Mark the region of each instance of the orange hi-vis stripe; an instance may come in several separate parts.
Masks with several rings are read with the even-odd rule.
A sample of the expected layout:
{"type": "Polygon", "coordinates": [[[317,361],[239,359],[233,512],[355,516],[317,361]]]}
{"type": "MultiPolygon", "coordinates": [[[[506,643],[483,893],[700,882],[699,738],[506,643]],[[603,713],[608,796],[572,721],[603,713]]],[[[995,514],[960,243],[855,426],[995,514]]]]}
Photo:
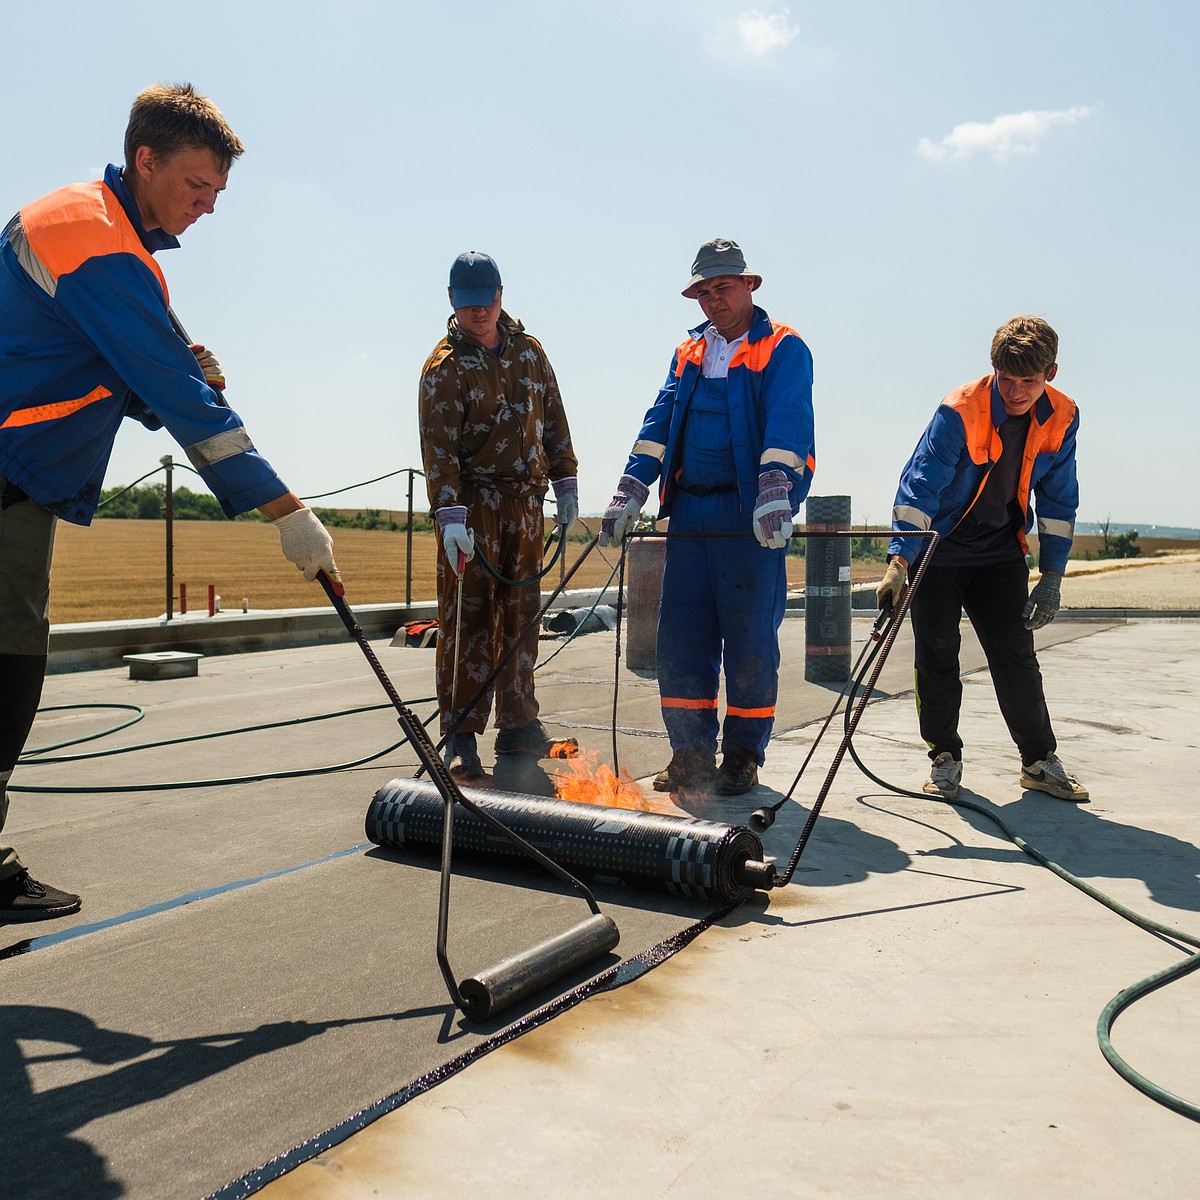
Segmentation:
{"type": "MultiPolygon", "coordinates": [[[[770,335],[752,343],[748,340],[742,343],[729,364],[730,368],[743,367],[755,372],[760,372],[765,369],[777,345],[788,335],[799,337],[796,331],[787,326],[772,322],[772,331],[770,335]]],[[[706,346],[705,338],[688,338],[677,347],[676,376],[681,376],[688,363],[702,364],[706,346]]]]}
{"type": "Polygon", "coordinates": [[[40,423],[65,417],[95,402],[106,398],[112,395],[111,390],[103,386],[98,386],[86,395],[76,399],[13,411],[3,423],[0,428],[12,428],[40,423]]]}
{"type": "Polygon", "coordinates": [[[86,260],[99,254],[128,253],[138,258],[153,273],[163,292],[164,298],[170,300],[165,277],[152,255],[142,244],[115,194],[100,181],[70,185],[31,203],[21,210],[22,226],[30,248],[55,281],[77,269],[86,260]]]}
{"type": "Polygon", "coordinates": [[[703,360],[706,344],[703,338],[694,339],[690,338],[678,346],[676,351],[677,359],[675,375],[681,377],[688,362],[700,366],[703,360]]]}
{"type": "Polygon", "coordinates": [[[729,364],[731,368],[742,366],[757,372],[765,369],[776,346],[788,335],[799,336],[790,327],[772,323],[772,334],[753,343],[748,340],[741,345],[729,364]]]}
{"type": "MultiPolygon", "coordinates": [[[[963,422],[966,447],[975,466],[986,467],[974,496],[959,518],[959,523],[969,513],[983,492],[991,467],[1000,458],[1002,443],[991,417],[991,396],[994,374],[962,386],[946,397],[942,403],[955,410],[963,422]]],[[[1016,499],[1023,512],[1027,512],[1030,480],[1035,459],[1039,453],[1054,453],[1061,447],[1062,441],[1074,417],[1075,405],[1068,396],[1047,385],[1045,391],[1052,401],[1053,413],[1045,424],[1032,419],[1026,440],[1016,499]]],[[[1017,538],[1023,552],[1029,552],[1025,531],[1022,525],[1017,531],[1017,538]]]]}
{"type": "MultiPolygon", "coordinates": [[[[695,699],[671,697],[660,697],[660,707],[665,708],[700,710],[715,710],[718,706],[718,699],[695,699]]],[[[729,705],[726,710],[727,715],[751,719],[758,718],[772,718],[775,714],[775,706],[756,708],[745,708],[729,705]]]]}

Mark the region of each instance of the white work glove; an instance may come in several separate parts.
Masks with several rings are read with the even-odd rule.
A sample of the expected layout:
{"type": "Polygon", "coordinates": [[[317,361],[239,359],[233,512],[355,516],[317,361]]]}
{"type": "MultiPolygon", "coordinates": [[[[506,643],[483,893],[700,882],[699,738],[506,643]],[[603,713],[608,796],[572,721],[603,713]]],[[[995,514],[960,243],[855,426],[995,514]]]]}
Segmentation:
{"type": "Polygon", "coordinates": [[[892,611],[899,607],[907,584],[907,561],[899,556],[894,556],[889,562],[884,575],[876,590],[877,603],[880,611],[892,611]]]}
{"type": "Polygon", "coordinates": [[[556,500],[556,523],[563,527],[563,533],[570,529],[578,517],[579,506],[578,502],[577,481],[575,477],[551,481],[556,500]]]}
{"type": "Polygon", "coordinates": [[[211,350],[200,344],[190,344],[189,348],[197,360],[202,370],[206,383],[216,391],[222,392],[226,386],[226,382],[221,365],[215,354],[211,350]]]}
{"type": "Polygon", "coordinates": [[[273,523],[279,532],[282,551],[285,557],[304,573],[305,580],[310,582],[316,579],[318,572],[324,570],[334,582],[340,579],[333,557],[332,539],[318,517],[308,507],[302,507],[276,519],[273,523]]]}
{"type": "Polygon", "coordinates": [[[753,531],[758,542],[765,548],[785,548],[792,533],[791,506],[788,497],[791,485],[783,470],[773,469],[759,474],[759,491],[752,519],[753,531]]]}
{"type": "Polygon", "coordinates": [[[603,516],[598,540],[601,547],[620,546],[627,534],[636,524],[649,493],[648,486],[628,474],[621,477],[614,495],[603,516]]]}
{"type": "Polygon", "coordinates": [[[463,557],[464,563],[474,558],[474,533],[466,527],[467,510],[465,506],[447,506],[437,510],[434,514],[440,529],[447,558],[456,575],[461,574],[459,570],[459,557],[463,557]]]}
{"type": "Polygon", "coordinates": [[[1044,573],[1030,594],[1022,615],[1025,628],[1031,630],[1041,629],[1053,621],[1059,610],[1061,599],[1060,587],[1062,576],[1056,573],[1044,573]]]}

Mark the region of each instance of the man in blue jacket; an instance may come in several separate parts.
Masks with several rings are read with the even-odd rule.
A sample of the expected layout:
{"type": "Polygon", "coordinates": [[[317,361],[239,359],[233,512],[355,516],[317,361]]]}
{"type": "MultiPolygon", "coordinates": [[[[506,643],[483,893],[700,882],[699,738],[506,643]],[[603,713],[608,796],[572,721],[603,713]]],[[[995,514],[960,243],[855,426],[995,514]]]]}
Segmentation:
{"type": "Polygon", "coordinates": [[[951,800],[957,795],[963,771],[959,716],[962,692],[959,670],[960,622],[964,610],[985,652],[1001,712],[1022,759],[1021,786],[1072,801],[1088,800],[1088,793],[1058,759],[1032,634],[1057,615],[1078,504],[1075,446],[1080,417],[1074,401],[1050,385],[1057,372],[1058,335],[1042,318],[1018,315],[997,330],[991,346],[992,373],[957,389],[943,400],[902,473],[895,501],[889,565],[876,592],[881,606],[900,603],[909,569],[928,543],[911,532],[932,530],[941,535],[911,602],[918,716],[933,768],[922,790],[951,800]],[[1035,497],[1041,578],[1030,593],[1026,535],[1033,527],[1035,497]]]}
{"type": "Polygon", "coordinates": [[[646,416],[602,525],[600,545],[619,545],[636,523],[653,483],[660,480],[659,517],[670,517],[656,645],[660,701],[673,755],[654,783],[656,790],[741,795],[755,785],[774,721],[779,661],[778,631],[786,605],[786,555],[793,517],[808,493],[815,464],[811,353],[796,331],[772,321],[751,297],[763,280],[748,270],[741,248],[729,239],[715,239],[701,246],[682,295],[698,300],[706,319],[675,351],[666,380],[646,416]],[[726,678],[726,712],[719,728],[718,699],[722,659],[726,678]],[[717,733],[721,734],[722,763],[716,768],[717,733]]]}
{"type": "MultiPolygon", "coordinates": [[[[320,570],[336,575],[329,534],[257,452],[240,420],[219,394],[225,383],[216,357],[202,346],[189,346],[172,323],[167,284],[153,254],[178,245],[178,236],[213,208],[243,147],[214,104],[185,84],[147,87],[134,101],[125,135],[125,167],[109,166],[102,181],[66,186],[20,209],[0,234],[0,830],[8,809],[6,787],[37,713],[47,661],[50,566],[56,520],[89,525],[96,508],[117,429],[126,416],[172,433],[228,516],[256,508],[278,526],[283,553],[312,581],[320,570]]],[[[0,922],[58,917],[79,909],[79,897],[33,880],[13,848],[0,844],[0,922]]]]}

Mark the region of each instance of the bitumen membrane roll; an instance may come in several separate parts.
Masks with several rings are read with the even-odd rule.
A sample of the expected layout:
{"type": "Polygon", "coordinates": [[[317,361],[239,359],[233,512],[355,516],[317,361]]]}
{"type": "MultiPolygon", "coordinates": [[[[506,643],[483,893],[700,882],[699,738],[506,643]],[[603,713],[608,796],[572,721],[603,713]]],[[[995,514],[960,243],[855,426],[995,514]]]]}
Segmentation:
{"type": "MultiPolygon", "coordinates": [[[[764,847],[749,828],[679,816],[597,806],[507,792],[466,788],[463,795],[568,871],[593,878],[618,880],[633,885],[661,887],[676,895],[739,904],[756,890],[745,878],[748,864],[762,864],[764,847]]],[[[365,820],[366,837],[383,848],[441,854],[445,803],[435,784],[425,779],[392,779],[373,797],[365,820]]],[[[466,854],[528,860],[527,854],[460,804],[454,812],[453,849],[466,854]]]]}

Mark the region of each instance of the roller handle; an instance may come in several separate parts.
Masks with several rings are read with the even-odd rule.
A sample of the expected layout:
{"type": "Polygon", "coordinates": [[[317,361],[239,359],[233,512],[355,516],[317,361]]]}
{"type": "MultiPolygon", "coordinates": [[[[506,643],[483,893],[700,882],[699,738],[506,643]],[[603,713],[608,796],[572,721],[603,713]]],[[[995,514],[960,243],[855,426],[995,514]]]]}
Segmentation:
{"type": "MultiPolygon", "coordinates": [[[[168,316],[173,329],[180,338],[190,347],[193,343],[173,309],[168,304],[168,316]]],[[[229,408],[229,405],[222,392],[213,389],[213,393],[216,399],[216,403],[221,407],[229,408]]]]}
{"type": "Polygon", "coordinates": [[[872,626],[871,637],[872,641],[877,642],[882,638],[884,631],[894,615],[894,604],[890,594],[884,597],[880,610],[872,626]]]}
{"type": "Polygon", "coordinates": [[[747,858],[735,864],[733,871],[734,881],[740,885],[757,890],[770,890],[776,886],[778,880],[773,859],[762,861],[747,858]]]}
{"type": "MultiPolygon", "coordinates": [[[[359,646],[398,713],[399,724],[444,801],[443,854],[436,954],[440,969],[454,1003],[467,1015],[471,1015],[471,1003],[455,984],[446,952],[448,924],[450,866],[454,805],[460,804],[565,884],[573,888],[587,904],[592,914],[588,921],[560,936],[569,938],[585,925],[600,920],[606,921],[616,931],[615,923],[602,914],[590,888],[547,855],[464,795],[437,752],[423,724],[403,702],[373,651],[344,596],[344,586],[320,569],[317,579],[353,639],[359,646]]],[[[531,987],[541,986],[549,977],[543,968],[531,987]]],[[[556,938],[544,946],[549,948],[556,938]]]]}

